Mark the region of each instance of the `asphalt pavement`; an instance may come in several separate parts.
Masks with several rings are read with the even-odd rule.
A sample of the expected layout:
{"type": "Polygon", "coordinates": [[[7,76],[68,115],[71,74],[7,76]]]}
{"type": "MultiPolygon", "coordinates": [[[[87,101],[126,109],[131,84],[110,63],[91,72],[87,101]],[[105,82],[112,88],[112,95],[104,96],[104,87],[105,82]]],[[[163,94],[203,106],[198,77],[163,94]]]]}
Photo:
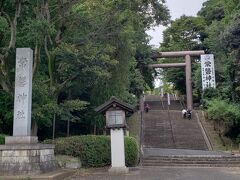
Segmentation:
{"type": "Polygon", "coordinates": [[[209,167],[205,168],[199,167],[138,167],[136,168],[130,168],[129,173],[125,174],[110,174],[107,168],[79,170],[72,176],[65,180],[80,180],[78,179],[85,180],[240,180],[240,168],[217,168],[209,167]]]}

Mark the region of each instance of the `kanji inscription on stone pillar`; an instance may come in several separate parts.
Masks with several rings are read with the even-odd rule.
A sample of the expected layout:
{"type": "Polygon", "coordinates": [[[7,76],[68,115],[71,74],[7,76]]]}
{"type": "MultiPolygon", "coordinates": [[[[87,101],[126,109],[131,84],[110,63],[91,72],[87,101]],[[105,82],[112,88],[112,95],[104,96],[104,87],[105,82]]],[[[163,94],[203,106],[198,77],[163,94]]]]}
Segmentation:
{"type": "Polygon", "coordinates": [[[14,107],[14,115],[13,132],[13,136],[30,136],[31,134],[31,117],[32,95],[32,73],[33,55],[33,51],[29,48],[17,48],[16,57],[16,63],[15,82],[15,86],[14,107]]]}

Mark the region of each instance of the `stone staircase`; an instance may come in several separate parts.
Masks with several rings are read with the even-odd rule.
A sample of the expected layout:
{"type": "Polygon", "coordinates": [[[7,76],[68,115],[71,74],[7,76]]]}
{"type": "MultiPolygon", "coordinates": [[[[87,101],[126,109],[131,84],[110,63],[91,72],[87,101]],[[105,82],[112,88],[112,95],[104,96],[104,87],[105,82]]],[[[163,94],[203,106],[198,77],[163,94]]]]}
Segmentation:
{"type": "Polygon", "coordinates": [[[166,99],[158,97],[147,96],[145,102],[149,104],[151,109],[148,113],[143,113],[142,131],[141,148],[142,153],[141,164],[144,166],[205,166],[209,167],[213,166],[218,167],[240,167],[240,156],[234,156],[228,153],[219,152],[213,151],[208,151],[208,146],[207,146],[201,129],[199,125],[196,114],[194,112],[191,120],[183,119],[181,113],[183,106],[180,101],[171,99],[171,105],[168,107],[166,99]]]}
{"type": "Polygon", "coordinates": [[[152,96],[146,96],[145,101],[147,103],[150,105],[151,110],[181,110],[185,108],[184,105],[181,104],[180,100],[175,100],[175,98],[171,96],[170,97],[170,106],[168,106],[167,98],[165,97],[156,96],[150,95],[152,96]]]}
{"type": "Polygon", "coordinates": [[[215,156],[211,155],[205,156],[186,156],[183,155],[179,156],[156,156],[144,157],[142,165],[145,166],[183,166],[212,167],[240,167],[240,157],[222,156],[215,156]]]}
{"type": "Polygon", "coordinates": [[[144,155],[142,161],[142,165],[145,166],[181,166],[214,167],[240,167],[240,156],[231,155],[230,153],[214,151],[195,150],[177,149],[172,149],[152,148],[144,148],[143,151],[144,155]]]}
{"type": "MultiPolygon", "coordinates": [[[[181,149],[204,150],[208,150],[200,129],[194,114],[192,120],[183,119],[181,115],[181,111],[173,110],[168,111],[164,110],[159,110],[159,111],[150,109],[149,113],[144,113],[143,118],[144,119],[143,126],[143,146],[151,148],[162,148],[181,149]]],[[[151,108],[151,103],[150,106],[151,108]]]]}

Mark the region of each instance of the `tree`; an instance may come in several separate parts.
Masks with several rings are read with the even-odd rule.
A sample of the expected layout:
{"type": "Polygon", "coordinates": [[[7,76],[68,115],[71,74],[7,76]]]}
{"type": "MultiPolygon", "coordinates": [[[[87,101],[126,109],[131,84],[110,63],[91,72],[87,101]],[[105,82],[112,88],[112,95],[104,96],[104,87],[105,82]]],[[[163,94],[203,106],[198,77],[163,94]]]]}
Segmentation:
{"type": "MultiPolygon", "coordinates": [[[[167,9],[160,3],[156,1],[135,1],[133,6],[132,1],[127,1],[123,2],[119,1],[118,3],[113,4],[111,11],[117,12],[112,18],[115,26],[117,26],[120,31],[113,36],[111,38],[109,42],[114,43],[115,51],[113,58],[117,60],[117,63],[115,67],[110,69],[111,75],[104,80],[100,81],[93,90],[92,94],[92,98],[97,106],[98,105],[109,99],[113,95],[117,96],[123,100],[132,101],[132,96],[129,92],[130,87],[131,83],[129,78],[132,77],[131,74],[136,72],[133,68],[140,68],[140,73],[151,74],[143,67],[144,65],[146,69],[146,62],[142,63],[143,59],[149,61],[149,57],[150,53],[145,57],[148,52],[140,54],[137,48],[142,48],[149,49],[149,47],[147,46],[145,29],[149,27],[154,23],[162,23],[164,24],[168,22],[169,15],[167,9]],[[123,8],[122,11],[119,11],[119,7],[123,8]],[[152,5],[152,9],[150,11],[149,6],[152,5]],[[133,67],[134,63],[137,67],[133,67]],[[162,10],[161,15],[160,10],[162,10]],[[137,59],[137,64],[135,63],[137,59]],[[159,19],[160,14],[161,16],[159,19]]],[[[138,78],[141,78],[139,82],[144,80],[139,74],[138,78]]],[[[142,88],[138,90],[138,94],[144,89],[142,88]]],[[[111,27],[111,22],[107,25],[111,27]]]]}
{"type": "Polygon", "coordinates": [[[72,1],[58,0],[16,0],[6,1],[0,3],[1,16],[0,21],[0,44],[1,63],[0,70],[0,89],[13,95],[14,77],[15,47],[23,47],[30,46],[34,51],[34,60],[33,99],[33,131],[35,135],[38,128],[43,129],[50,126],[59,120],[64,120],[81,123],[89,126],[89,129],[94,128],[96,133],[96,125],[102,125],[101,120],[97,121],[93,110],[96,105],[101,103],[110,97],[115,92],[124,99],[132,102],[136,102],[136,96],[139,96],[143,90],[145,84],[152,84],[152,79],[151,72],[146,68],[146,64],[150,62],[150,48],[145,30],[156,24],[167,24],[169,21],[169,13],[164,0],[150,0],[118,1],[76,0],[72,1]],[[85,111],[86,106],[89,110],[86,116],[82,115],[85,111]],[[10,41],[13,46],[8,48],[10,41]],[[10,27],[8,31],[5,30],[10,27]]]}
{"type": "MultiPolygon", "coordinates": [[[[232,47],[228,45],[226,40],[224,36],[229,37],[227,32],[230,30],[229,26],[231,23],[232,19],[237,12],[239,8],[239,1],[231,0],[227,2],[224,0],[218,1],[210,0],[206,3],[209,4],[202,9],[199,14],[205,18],[208,23],[208,27],[206,28],[206,32],[207,36],[204,40],[204,44],[207,48],[207,53],[213,53],[215,57],[215,61],[216,79],[218,88],[217,89],[221,95],[224,99],[229,98],[235,101],[237,100],[236,93],[237,95],[236,73],[239,66],[235,63],[236,57],[231,49],[232,47]],[[209,19],[206,12],[210,13],[214,13],[211,8],[217,4],[224,12],[224,16],[223,16],[217,20],[215,19],[209,19]],[[205,11],[206,13],[201,13],[205,11]]],[[[231,36],[235,36],[230,31],[231,36]]]]}
{"type": "Polygon", "coordinates": [[[240,100],[240,96],[238,95],[240,91],[240,72],[239,74],[240,66],[239,67],[240,59],[240,29],[239,31],[240,25],[240,19],[239,12],[237,12],[234,16],[233,20],[232,20],[224,30],[220,37],[222,38],[223,44],[228,51],[232,59],[230,67],[229,72],[231,83],[232,100],[235,101],[235,102],[240,100]]]}
{"type": "Polygon", "coordinates": [[[8,1],[2,0],[0,4],[0,24],[1,24],[0,28],[1,39],[0,44],[1,42],[0,55],[0,84],[3,90],[13,95],[13,85],[11,80],[12,74],[10,68],[12,63],[11,60],[12,56],[15,51],[16,44],[17,30],[17,22],[21,12],[22,8],[22,2],[21,0],[15,1],[12,0],[8,1]]]}
{"type": "MultiPolygon", "coordinates": [[[[170,27],[165,30],[163,34],[163,42],[160,47],[160,51],[171,51],[194,50],[201,50],[204,48],[202,43],[202,39],[204,39],[205,35],[205,24],[206,26],[204,19],[201,17],[189,17],[184,15],[172,22],[170,27]]],[[[184,69],[178,68],[171,68],[167,69],[163,69],[163,75],[166,82],[170,82],[174,83],[175,87],[180,93],[185,94],[186,88],[185,90],[185,86],[182,85],[185,84],[185,73],[184,69]]],[[[182,62],[183,60],[179,58],[168,58],[170,59],[158,61],[161,62],[182,62]]],[[[194,70],[197,66],[193,65],[193,73],[194,75],[194,70]]],[[[198,91],[197,96],[199,96],[199,92],[198,91]]]]}

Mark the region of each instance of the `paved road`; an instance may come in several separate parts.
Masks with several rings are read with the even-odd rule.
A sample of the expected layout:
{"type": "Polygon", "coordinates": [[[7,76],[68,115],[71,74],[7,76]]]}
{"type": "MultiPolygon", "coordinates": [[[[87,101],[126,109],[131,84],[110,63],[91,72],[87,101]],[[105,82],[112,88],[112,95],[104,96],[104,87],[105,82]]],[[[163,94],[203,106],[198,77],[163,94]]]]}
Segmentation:
{"type": "Polygon", "coordinates": [[[146,168],[140,167],[131,169],[129,173],[125,175],[110,175],[106,169],[94,169],[82,170],[78,171],[75,175],[65,180],[79,180],[77,179],[86,180],[240,180],[240,168],[198,168],[176,167],[150,167],[146,168]]]}

